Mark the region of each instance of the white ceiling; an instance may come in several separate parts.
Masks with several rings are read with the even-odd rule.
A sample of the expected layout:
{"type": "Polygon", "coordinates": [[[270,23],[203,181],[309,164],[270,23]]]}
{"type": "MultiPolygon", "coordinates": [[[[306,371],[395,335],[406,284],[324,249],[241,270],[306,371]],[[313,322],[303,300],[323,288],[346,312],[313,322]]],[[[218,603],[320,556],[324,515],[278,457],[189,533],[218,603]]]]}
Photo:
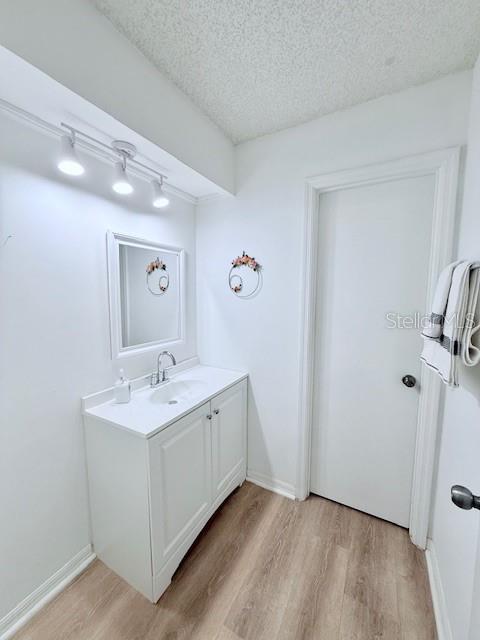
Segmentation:
{"type": "Polygon", "coordinates": [[[480,0],[93,0],[96,5],[133,44],[195,102],[234,142],[239,142],[310,120],[321,115],[437,78],[443,75],[473,66],[480,49],[480,0]]]}

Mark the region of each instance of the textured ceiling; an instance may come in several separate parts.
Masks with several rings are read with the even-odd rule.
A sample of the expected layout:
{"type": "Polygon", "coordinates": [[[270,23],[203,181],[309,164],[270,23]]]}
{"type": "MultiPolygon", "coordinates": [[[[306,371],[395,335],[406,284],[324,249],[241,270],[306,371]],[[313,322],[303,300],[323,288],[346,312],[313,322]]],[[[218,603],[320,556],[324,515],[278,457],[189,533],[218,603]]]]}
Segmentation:
{"type": "Polygon", "coordinates": [[[480,49],[480,0],[94,0],[95,4],[132,43],[179,87],[236,143],[300,123],[330,112],[473,66],[480,49]]]}

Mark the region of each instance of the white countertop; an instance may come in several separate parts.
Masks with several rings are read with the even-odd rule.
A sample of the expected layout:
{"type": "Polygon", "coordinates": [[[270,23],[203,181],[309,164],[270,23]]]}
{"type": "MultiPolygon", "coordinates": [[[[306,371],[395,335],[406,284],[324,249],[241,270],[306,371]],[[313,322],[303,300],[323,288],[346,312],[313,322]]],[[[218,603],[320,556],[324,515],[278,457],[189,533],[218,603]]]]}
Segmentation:
{"type": "Polygon", "coordinates": [[[208,401],[222,391],[248,377],[247,373],[234,371],[201,365],[199,365],[171,376],[170,382],[153,389],[147,386],[132,392],[131,401],[125,404],[116,404],[113,399],[113,389],[89,396],[83,399],[83,415],[96,418],[145,438],[151,437],[182,417],[208,401]],[[173,393],[175,404],[168,404],[163,398],[173,393]]]}

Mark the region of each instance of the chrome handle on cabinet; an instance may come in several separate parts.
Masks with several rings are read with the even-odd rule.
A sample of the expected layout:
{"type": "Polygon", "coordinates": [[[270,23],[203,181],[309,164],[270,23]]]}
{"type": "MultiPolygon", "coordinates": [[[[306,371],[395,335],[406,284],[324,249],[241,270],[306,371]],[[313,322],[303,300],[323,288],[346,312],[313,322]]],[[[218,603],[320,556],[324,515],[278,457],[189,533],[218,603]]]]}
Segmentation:
{"type": "Polygon", "coordinates": [[[212,414],[207,414],[206,417],[208,420],[212,420],[212,414]]]}
{"type": "Polygon", "coordinates": [[[215,415],[218,415],[220,413],[220,409],[215,409],[214,412],[215,415]]]}

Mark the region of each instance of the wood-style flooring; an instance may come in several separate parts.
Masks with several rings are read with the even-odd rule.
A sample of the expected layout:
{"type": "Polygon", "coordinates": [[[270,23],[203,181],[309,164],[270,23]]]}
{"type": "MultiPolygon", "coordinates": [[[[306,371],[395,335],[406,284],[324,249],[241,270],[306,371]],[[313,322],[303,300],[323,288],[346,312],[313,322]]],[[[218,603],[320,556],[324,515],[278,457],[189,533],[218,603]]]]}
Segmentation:
{"type": "Polygon", "coordinates": [[[435,640],[436,633],[423,553],[412,545],[405,529],[312,495],[306,502],[295,502],[248,483],[230,496],[207,525],[177,571],[169,587],[156,606],[150,603],[97,560],[63,592],[40,612],[15,636],[16,640],[375,640],[435,640]]]}

